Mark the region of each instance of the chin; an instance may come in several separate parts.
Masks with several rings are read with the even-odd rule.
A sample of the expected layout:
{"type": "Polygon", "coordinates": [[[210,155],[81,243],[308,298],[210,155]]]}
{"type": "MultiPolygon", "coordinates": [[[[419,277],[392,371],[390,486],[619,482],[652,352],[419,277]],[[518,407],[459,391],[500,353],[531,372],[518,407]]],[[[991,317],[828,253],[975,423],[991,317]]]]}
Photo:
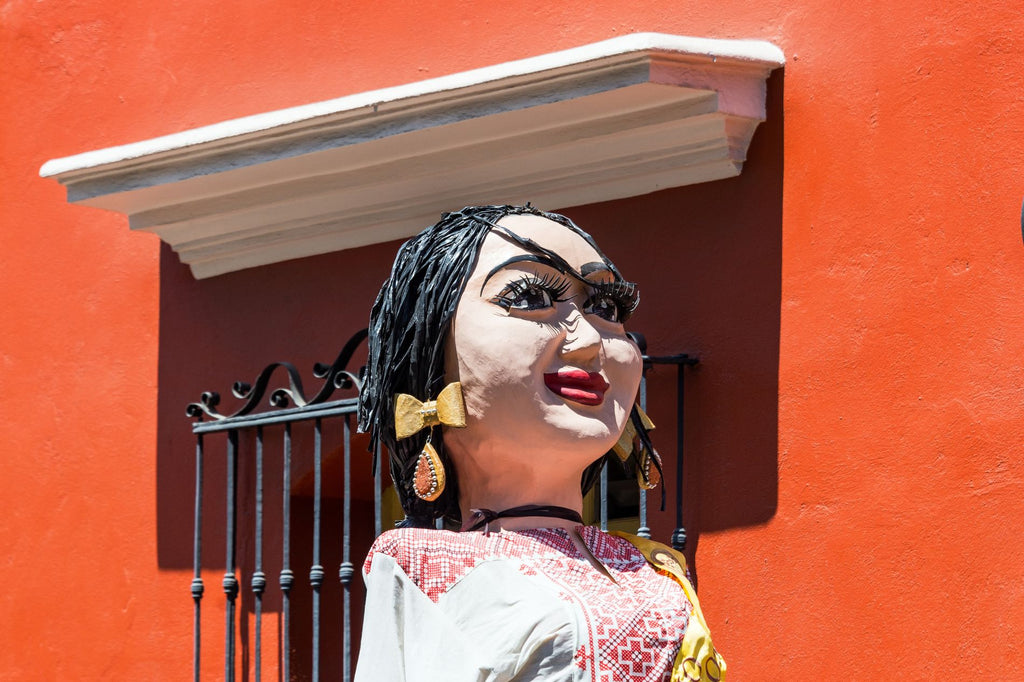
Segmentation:
{"type": "Polygon", "coordinates": [[[558,413],[551,415],[545,421],[548,426],[557,429],[559,436],[555,439],[565,443],[565,447],[584,448],[595,451],[594,459],[606,453],[615,443],[621,431],[617,424],[599,416],[585,416],[572,412],[570,414],[558,413]]]}

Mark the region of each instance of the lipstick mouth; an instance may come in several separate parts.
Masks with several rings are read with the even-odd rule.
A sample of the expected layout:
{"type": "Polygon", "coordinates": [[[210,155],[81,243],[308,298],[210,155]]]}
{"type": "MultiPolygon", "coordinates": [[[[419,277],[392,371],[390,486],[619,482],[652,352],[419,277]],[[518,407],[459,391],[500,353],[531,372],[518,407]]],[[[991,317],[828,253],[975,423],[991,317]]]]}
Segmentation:
{"type": "Polygon", "coordinates": [[[602,404],[604,399],[604,395],[610,386],[603,376],[595,372],[587,372],[576,369],[568,369],[553,373],[544,373],[544,382],[548,389],[564,399],[586,405],[595,406],[602,404]]]}

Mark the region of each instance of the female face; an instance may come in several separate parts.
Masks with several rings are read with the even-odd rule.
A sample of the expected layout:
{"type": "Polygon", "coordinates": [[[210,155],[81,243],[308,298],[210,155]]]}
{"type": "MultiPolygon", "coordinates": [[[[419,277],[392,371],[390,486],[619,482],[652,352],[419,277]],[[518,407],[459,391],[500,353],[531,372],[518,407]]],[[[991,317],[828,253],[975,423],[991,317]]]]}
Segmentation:
{"type": "Polygon", "coordinates": [[[582,237],[556,222],[534,215],[512,215],[497,224],[561,257],[563,265],[544,254],[528,251],[495,229],[486,237],[455,314],[446,349],[447,380],[462,382],[467,411],[467,428],[445,430],[445,443],[455,458],[480,457],[492,471],[505,460],[529,458],[531,467],[577,475],[590,463],[610,449],[621,432],[635,397],[641,374],[641,357],[638,348],[625,334],[621,320],[634,304],[632,287],[617,283],[600,256],[582,237]]]}

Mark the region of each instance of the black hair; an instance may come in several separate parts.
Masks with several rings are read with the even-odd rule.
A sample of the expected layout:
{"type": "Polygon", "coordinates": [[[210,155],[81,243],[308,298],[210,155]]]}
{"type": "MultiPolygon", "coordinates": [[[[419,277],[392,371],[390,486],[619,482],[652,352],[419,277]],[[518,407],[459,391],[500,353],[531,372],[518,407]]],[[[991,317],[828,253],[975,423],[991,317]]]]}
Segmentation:
{"type": "MultiPolygon", "coordinates": [[[[406,519],[399,525],[430,527],[439,516],[457,524],[460,519],[458,480],[453,464],[445,451],[441,428],[426,429],[409,438],[396,440],[394,422],[394,397],[403,392],[422,400],[435,399],[445,384],[445,347],[452,320],[485,238],[503,216],[524,214],[537,215],[559,223],[582,237],[598,253],[618,282],[622,276],[589,236],[567,217],[528,206],[475,206],[442,215],[439,221],[401,245],[389,278],[383,285],[372,308],[369,326],[369,353],[360,391],[359,430],[370,434],[372,447],[382,443],[389,452],[390,470],[406,519]],[[443,494],[431,503],[416,497],[413,487],[417,459],[429,436],[446,469],[446,485],[443,494]]],[[[585,493],[597,481],[606,454],[585,470],[580,486],[585,493]]],[[[501,233],[529,251],[552,253],[532,242],[505,230],[501,233]]],[[[638,433],[642,446],[651,446],[645,428],[638,433]]]]}

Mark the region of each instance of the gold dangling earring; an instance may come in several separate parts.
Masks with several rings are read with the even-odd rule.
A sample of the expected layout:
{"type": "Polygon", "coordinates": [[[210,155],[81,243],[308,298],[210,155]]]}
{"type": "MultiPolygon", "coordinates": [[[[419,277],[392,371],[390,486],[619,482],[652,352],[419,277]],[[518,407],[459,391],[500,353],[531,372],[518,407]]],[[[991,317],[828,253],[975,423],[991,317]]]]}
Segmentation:
{"type": "MultiPolygon", "coordinates": [[[[657,452],[654,453],[644,448],[640,455],[637,470],[637,478],[638,484],[641,489],[648,490],[655,489],[661,480],[659,469],[657,466],[651,466],[654,462],[654,458],[658,457],[657,452]]],[[[657,462],[660,464],[660,457],[657,462]]]]}
{"type": "MultiPolygon", "coordinates": [[[[646,490],[655,489],[661,480],[660,469],[661,461],[657,452],[644,446],[642,439],[638,444],[640,451],[636,453],[637,463],[637,480],[640,488],[646,490]]],[[[639,419],[645,431],[649,432],[654,430],[655,426],[653,422],[637,403],[634,408],[639,419]]]]}
{"type": "Polygon", "coordinates": [[[438,454],[431,444],[429,436],[418,458],[414,480],[414,493],[421,499],[428,502],[433,502],[443,493],[446,481],[444,466],[438,454]]]}

